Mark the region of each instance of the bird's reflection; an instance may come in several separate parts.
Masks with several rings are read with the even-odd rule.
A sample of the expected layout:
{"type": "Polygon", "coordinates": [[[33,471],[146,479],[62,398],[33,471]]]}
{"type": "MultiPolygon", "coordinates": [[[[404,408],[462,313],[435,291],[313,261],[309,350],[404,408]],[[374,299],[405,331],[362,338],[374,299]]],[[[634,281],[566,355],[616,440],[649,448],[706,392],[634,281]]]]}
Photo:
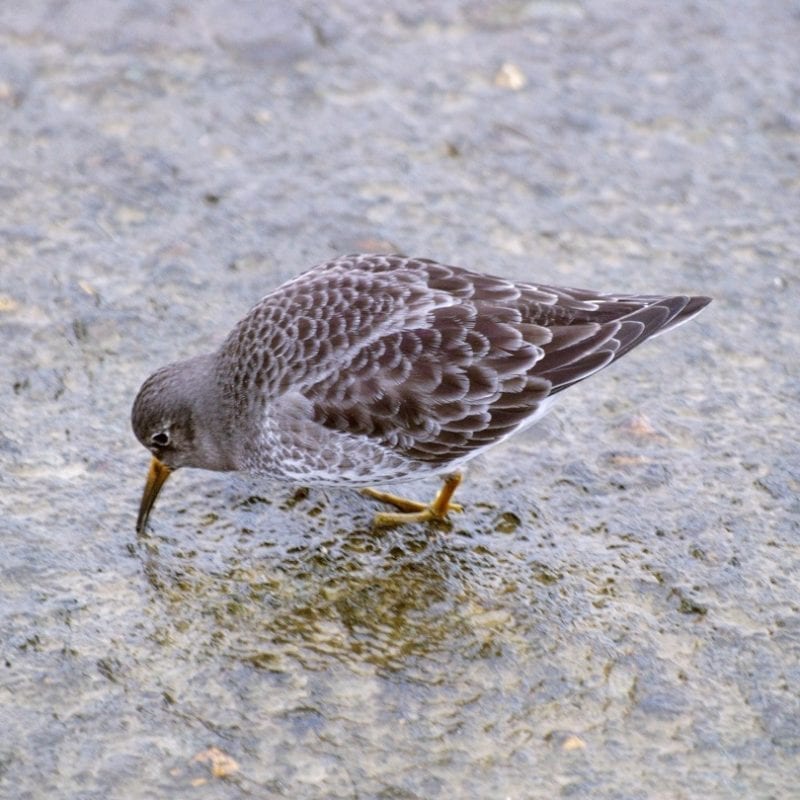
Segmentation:
{"type": "Polygon", "coordinates": [[[487,641],[501,629],[503,614],[492,610],[500,598],[513,590],[514,557],[501,548],[498,554],[477,536],[462,530],[445,530],[417,525],[383,533],[372,530],[370,505],[351,493],[314,491],[273,497],[251,494],[232,503],[229,497],[219,500],[235,510],[223,521],[212,514],[202,518],[199,531],[194,514],[181,515],[195,520],[141,541],[144,571],[152,590],[151,612],[158,621],[158,630],[172,645],[214,658],[225,657],[266,670],[284,671],[298,664],[308,670],[323,669],[338,661],[363,661],[391,671],[420,656],[445,658],[454,647],[464,654],[485,652],[487,641]]]}

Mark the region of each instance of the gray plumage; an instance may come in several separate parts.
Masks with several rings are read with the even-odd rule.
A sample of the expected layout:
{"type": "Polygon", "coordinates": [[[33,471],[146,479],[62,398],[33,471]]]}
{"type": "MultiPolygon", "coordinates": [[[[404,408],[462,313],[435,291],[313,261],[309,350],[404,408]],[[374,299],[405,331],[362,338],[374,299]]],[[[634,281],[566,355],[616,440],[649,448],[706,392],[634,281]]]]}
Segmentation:
{"type": "Polygon", "coordinates": [[[267,295],[237,324],[217,352],[164,367],[146,381],[134,403],[132,419],[136,436],[164,465],[253,472],[288,481],[328,485],[363,486],[373,482],[397,482],[449,471],[543,416],[556,394],[615,361],[645,340],[689,320],[710,301],[706,297],[609,295],[591,291],[517,282],[427,260],[399,256],[351,255],[318,265],[267,295]]]}

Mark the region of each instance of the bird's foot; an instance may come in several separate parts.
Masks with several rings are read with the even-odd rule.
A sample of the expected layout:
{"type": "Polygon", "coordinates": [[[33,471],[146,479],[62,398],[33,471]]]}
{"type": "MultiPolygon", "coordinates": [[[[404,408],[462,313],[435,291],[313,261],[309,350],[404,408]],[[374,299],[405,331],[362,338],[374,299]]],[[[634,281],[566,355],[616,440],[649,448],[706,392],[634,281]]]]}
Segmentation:
{"type": "Polygon", "coordinates": [[[446,477],[443,485],[432,502],[427,504],[370,488],[365,489],[361,492],[369,497],[396,506],[401,512],[384,512],[376,514],[374,518],[374,526],[379,527],[390,527],[410,523],[431,522],[445,520],[449,512],[461,512],[464,508],[459,504],[449,502],[461,481],[461,473],[454,473],[446,477]]]}

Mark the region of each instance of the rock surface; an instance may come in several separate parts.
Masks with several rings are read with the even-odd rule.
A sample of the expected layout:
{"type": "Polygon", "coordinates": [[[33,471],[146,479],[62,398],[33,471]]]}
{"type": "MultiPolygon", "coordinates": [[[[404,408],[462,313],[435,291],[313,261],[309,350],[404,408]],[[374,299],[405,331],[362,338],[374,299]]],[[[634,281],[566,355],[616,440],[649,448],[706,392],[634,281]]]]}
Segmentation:
{"type": "Polygon", "coordinates": [[[781,0],[651,3],[577,2],[307,3],[34,0],[0,6],[0,661],[0,796],[140,799],[186,796],[314,798],[589,797],[783,798],[796,793],[800,735],[800,460],[796,422],[800,413],[800,10],[781,0]],[[141,381],[158,365],[211,348],[259,296],[309,265],[343,252],[391,249],[512,276],[618,291],[702,293],[716,300],[695,322],[641,348],[592,382],[572,390],[542,425],[494,450],[468,474],[452,530],[370,531],[373,504],[353,494],[274,487],[231,476],[186,472],[167,484],[146,539],[132,530],[148,457],[129,432],[129,407],[141,381]]]}

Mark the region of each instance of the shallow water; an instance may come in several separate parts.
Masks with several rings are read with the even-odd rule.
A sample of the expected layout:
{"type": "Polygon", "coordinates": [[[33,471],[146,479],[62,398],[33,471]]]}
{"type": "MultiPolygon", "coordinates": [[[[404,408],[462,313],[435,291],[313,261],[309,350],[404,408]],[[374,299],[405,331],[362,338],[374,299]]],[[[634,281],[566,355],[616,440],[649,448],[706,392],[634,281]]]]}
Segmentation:
{"type": "MultiPolygon", "coordinates": [[[[784,3],[684,4],[621,11],[612,3],[439,4],[365,14],[356,4],[288,9],[248,2],[236,7],[42,2],[0,9],[0,677],[0,797],[19,798],[285,797],[308,798],[791,797],[797,785],[800,533],[796,316],[800,206],[796,176],[800,139],[790,100],[799,91],[798,20],[784,3]],[[258,296],[314,262],[342,251],[396,249],[527,279],[632,291],[696,291],[716,298],[698,319],[573,390],[542,424],[490,452],[470,469],[457,497],[466,509],[447,526],[375,532],[369,524],[377,504],[351,492],[269,485],[242,477],[186,471],[169,479],[143,537],[133,531],[148,458],[129,430],[130,405],[141,380],[163,363],[212,348],[258,296]]],[[[419,482],[407,491],[428,500],[437,486],[419,482]]]]}

